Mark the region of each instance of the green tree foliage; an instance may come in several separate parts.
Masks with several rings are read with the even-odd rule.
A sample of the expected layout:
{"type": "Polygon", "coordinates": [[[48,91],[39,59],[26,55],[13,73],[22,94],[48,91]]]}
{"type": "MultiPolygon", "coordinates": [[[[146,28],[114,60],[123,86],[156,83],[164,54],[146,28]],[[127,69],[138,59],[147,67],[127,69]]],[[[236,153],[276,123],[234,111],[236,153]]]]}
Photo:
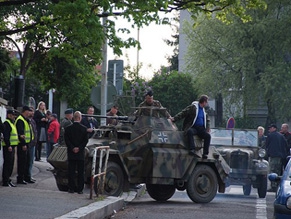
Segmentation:
{"type": "Polygon", "coordinates": [[[192,103],[197,97],[197,92],[193,86],[192,79],[192,75],[184,73],[180,73],[176,71],[166,72],[167,71],[163,71],[155,73],[154,77],[150,80],[148,84],[149,84],[154,93],[154,98],[161,102],[163,106],[167,108],[172,116],[173,116],[184,108],[192,103]]]}
{"type": "Polygon", "coordinates": [[[245,23],[235,17],[232,24],[227,25],[216,19],[206,19],[202,16],[197,20],[198,26],[194,29],[190,25],[185,31],[190,41],[188,52],[188,72],[194,75],[197,87],[203,92],[207,91],[212,97],[221,94],[229,105],[224,106],[228,109],[227,116],[240,117],[244,117],[247,111],[253,107],[259,108],[262,105],[268,105],[268,117],[266,123],[274,122],[278,119],[289,119],[291,115],[289,108],[288,101],[282,101],[282,98],[289,99],[291,93],[289,79],[291,78],[290,63],[290,43],[291,38],[290,25],[290,14],[291,10],[290,1],[286,0],[267,0],[268,6],[266,10],[248,10],[246,13],[252,17],[252,21],[245,23]]]}
{"type": "MultiPolygon", "coordinates": [[[[227,14],[232,13],[238,15],[243,19],[247,19],[245,12],[246,8],[259,7],[264,7],[264,0],[250,0],[243,3],[239,0],[228,0],[220,1],[208,0],[202,1],[191,0],[187,1],[171,0],[150,0],[112,1],[106,0],[102,1],[90,0],[44,0],[40,1],[32,0],[18,0],[14,1],[6,0],[1,0],[0,5],[0,36],[5,38],[6,48],[22,44],[24,48],[20,53],[20,72],[24,77],[33,65],[33,69],[40,69],[35,62],[42,56],[44,59],[42,68],[48,69],[29,73],[43,79],[41,87],[46,88],[55,88],[57,92],[61,93],[60,98],[64,97],[70,99],[70,95],[64,91],[69,89],[54,86],[63,85],[55,81],[62,79],[66,85],[70,78],[71,90],[82,92],[87,92],[92,83],[87,82],[90,78],[95,77],[94,72],[90,70],[95,66],[101,63],[102,57],[102,45],[107,38],[108,45],[113,48],[115,54],[119,55],[122,53],[121,48],[127,48],[131,46],[139,46],[138,42],[133,38],[129,37],[124,40],[118,37],[118,33],[128,33],[130,30],[123,28],[115,29],[115,20],[119,17],[125,18],[134,27],[141,27],[152,22],[161,23],[168,23],[168,19],[160,19],[158,12],[162,11],[166,13],[176,10],[187,9],[195,16],[201,12],[208,13],[215,11],[218,17],[225,20],[227,19],[227,14]],[[54,60],[61,60],[65,62],[71,71],[67,70],[63,70],[64,74],[60,77],[57,66],[59,64],[51,62],[54,60]],[[93,76],[86,80],[88,74],[93,74],[93,76]],[[52,76],[51,72],[56,72],[52,76]]],[[[73,103],[75,104],[79,101],[72,98],[73,103]]],[[[83,98],[79,95],[74,98],[83,98]]]]}

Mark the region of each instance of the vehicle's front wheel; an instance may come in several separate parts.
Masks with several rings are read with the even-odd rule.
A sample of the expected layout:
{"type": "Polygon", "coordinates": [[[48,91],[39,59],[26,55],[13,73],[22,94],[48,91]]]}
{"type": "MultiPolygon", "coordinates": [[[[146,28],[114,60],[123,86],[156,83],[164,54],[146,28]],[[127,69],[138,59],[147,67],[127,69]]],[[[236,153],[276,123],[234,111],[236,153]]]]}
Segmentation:
{"type": "MultiPolygon", "coordinates": [[[[124,176],[123,172],[121,168],[117,163],[109,161],[107,165],[107,169],[106,174],[104,185],[104,194],[110,196],[119,196],[122,194],[124,185],[124,176]]],[[[98,185],[99,181],[97,176],[94,180],[94,190],[96,194],[99,193],[98,185]]],[[[103,180],[100,180],[101,185],[99,186],[102,186],[103,180]]]]}
{"type": "Polygon", "coordinates": [[[259,186],[257,190],[258,190],[258,194],[259,198],[265,198],[267,193],[267,176],[263,176],[265,175],[259,177],[259,186]]]}
{"type": "Polygon", "coordinates": [[[175,187],[174,185],[170,185],[152,184],[146,184],[146,188],[149,195],[154,199],[158,201],[166,201],[172,197],[175,192],[175,187]]]}
{"type": "Polygon", "coordinates": [[[200,203],[207,203],[213,200],[217,192],[218,181],[215,173],[211,167],[201,164],[203,165],[197,165],[191,174],[187,183],[187,193],[189,197],[193,202],[200,203]]]}
{"type": "Polygon", "coordinates": [[[243,193],[245,196],[249,196],[251,192],[251,188],[252,188],[251,184],[246,184],[248,185],[243,185],[243,193]]]}

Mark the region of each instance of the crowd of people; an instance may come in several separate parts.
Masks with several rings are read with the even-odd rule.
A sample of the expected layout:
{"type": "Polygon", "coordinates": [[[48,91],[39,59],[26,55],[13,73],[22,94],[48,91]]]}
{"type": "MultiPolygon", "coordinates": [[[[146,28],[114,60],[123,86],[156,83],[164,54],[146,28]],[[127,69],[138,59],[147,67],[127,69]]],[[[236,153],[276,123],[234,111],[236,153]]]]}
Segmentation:
{"type": "MultiPolygon", "coordinates": [[[[45,102],[40,101],[35,112],[33,107],[24,106],[20,115],[17,115],[14,110],[8,109],[5,122],[0,121],[0,133],[3,133],[3,159],[4,157],[2,180],[4,186],[16,187],[16,185],[10,179],[13,169],[15,157],[15,148],[17,148],[17,184],[36,183],[31,174],[34,158],[36,162],[41,160],[41,153],[43,144],[46,144],[46,156],[48,158],[56,144],[65,145],[68,147],[68,182],[69,192],[74,192],[74,188],[77,188],[77,193],[82,194],[84,183],[84,150],[89,138],[93,136],[94,130],[100,126],[94,115],[94,106],[89,106],[85,115],[79,111],[73,112],[72,108],[66,109],[64,118],[59,124],[57,115],[46,109],[45,102]],[[77,179],[77,184],[75,186],[74,173],[77,169],[78,174],[77,179]]],[[[162,111],[154,111],[149,108],[163,108],[160,102],[153,99],[153,93],[150,91],[145,94],[145,100],[140,104],[135,113],[136,117],[144,115],[160,116],[154,114],[161,113],[166,117],[173,122],[184,119],[183,128],[189,144],[189,154],[198,157],[195,151],[195,142],[193,136],[197,135],[204,140],[204,144],[202,158],[207,160],[211,137],[210,132],[210,120],[205,110],[208,103],[208,95],[201,95],[197,102],[195,101],[173,117],[166,110],[162,111]]],[[[265,135],[265,129],[261,126],[257,127],[259,138],[259,146],[266,150],[266,158],[270,164],[270,172],[275,172],[281,175],[284,168],[287,163],[287,159],[290,154],[291,146],[291,135],[288,124],[284,123],[281,127],[281,132],[277,131],[277,125],[271,124],[268,128],[269,133],[265,135]]],[[[115,125],[119,122],[113,117],[117,116],[118,107],[113,105],[107,114],[106,125],[115,125]]],[[[273,181],[270,189],[275,192],[277,185],[273,181]]]]}
{"type": "MultiPolygon", "coordinates": [[[[277,173],[278,175],[282,175],[284,169],[288,161],[290,155],[291,149],[291,134],[289,131],[289,125],[286,123],[282,123],[280,132],[277,129],[277,124],[272,124],[268,126],[268,134],[266,135],[264,134],[265,130],[262,126],[257,127],[259,139],[259,146],[266,150],[266,154],[265,159],[269,161],[269,173],[277,173]]],[[[277,191],[278,182],[271,182],[271,187],[269,191],[273,192],[277,191]]]]}
{"type": "MultiPolygon", "coordinates": [[[[32,176],[32,169],[34,161],[41,161],[42,149],[45,145],[46,153],[46,158],[48,158],[52,152],[55,145],[62,145],[66,144],[68,148],[69,192],[72,192],[74,180],[69,174],[75,172],[75,168],[81,174],[84,163],[84,150],[89,138],[95,133],[93,131],[99,127],[98,121],[93,117],[94,111],[94,106],[88,106],[87,115],[83,117],[80,111],[73,112],[73,109],[69,108],[65,112],[64,118],[59,124],[58,115],[46,109],[46,103],[40,100],[35,111],[34,107],[23,106],[20,114],[15,109],[7,109],[6,114],[6,119],[3,123],[0,116],[0,134],[3,133],[3,157],[2,186],[7,187],[16,187],[15,183],[25,185],[29,183],[35,183],[36,181],[32,176]],[[17,176],[16,183],[12,182],[11,177],[14,168],[15,152],[17,155],[17,176]]],[[[78,177],[78,193],[82,194],[83,186],[82,175],[80,175],[78,177]]],[[[113,116],[117,115],[118,108],[115,106],[107,113],[113,116]]],[[[117,125],[116,120],[107,120],[107,124],[117,125]]]]}

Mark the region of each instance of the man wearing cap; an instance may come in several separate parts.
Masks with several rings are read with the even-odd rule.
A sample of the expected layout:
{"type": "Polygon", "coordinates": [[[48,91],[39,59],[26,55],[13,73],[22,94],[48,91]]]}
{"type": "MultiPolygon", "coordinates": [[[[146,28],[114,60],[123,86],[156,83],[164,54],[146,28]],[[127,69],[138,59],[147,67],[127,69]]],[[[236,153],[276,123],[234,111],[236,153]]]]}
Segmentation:
{"type": "Polygon", "coordinates": [[[31,180],[27,182],[24,180],[26,163],[27,161],[27,154],[28,146],[31,141],[32,137],[32,133],[28,118],[31,112],[32,112],[31,108],[27,106],[23,106],[22,112],[17,118],[15,122],[15,123],[17,130],[19,142],[17,146],[17,183],[20,184],[34,183],[35,182],[31,180]]]}
{"type": "Polygon", "coordinates": [[[53,145],[57,143],[58,143],[60,135],[60,125],[57,118],[57,114],[53,113],[50,117],[50,122],[47,133],[48,137],[48,142],[47,147],[48,145],[47,152],[47,159],[51,153],[53,149],[53,145]]]}
{"type": "Polygon", "coordinates": [[[163,108],[162,104],[157,100],[154,100],[153,97],[153,93],[150,89],[145,95],[145,100],[141,103],[139,105],[137,110],[134,114],[137,116],[140,116],[145,115],[143,116],[164,117],[169,118],[171,117],[167,110],[154,110],[151,108],[163,108]]]}
{"type": "MultiPolygon", "coordinates": [[[[277,175],[282,175],[284,161],[287,157],[287,151],[288,147],[287,142],[283,135],[278,132],[277,133],[277,128],[276,124],[272,124],[267,128],[269,129],[269,133],[266,140],[266,149],[267,155],[269,159],[270,172],[279,174],[277,175]]],[[[277,182],[271,182],[271,190],[268,191],[271,191],[276,192],[278,184],[277,182]]]]}
{"type": "Polygon", "coordinates": [[[64,134],[66,127],[67,127],[73,123],[72,118],[73,120],[73,109],[69,108],[66,110],[65,111],[65,118],[61,121],[60,126],[60,135],[59,142],[61,145],[65,144],[64,135],[64,134]]]}
{"type": "Polygon", "coordinates": [[[15,148],[18,144],[19,142],[18,137],[17,130],[14,124],[15,118],[15,114],[14,110],[9,109],[8,111],[7,109],[7,114],[6,119],[3,125],[4,125],[3,136],[4,137],[3,142],[3,157],[4,159],[2,177],[2,186],[11,187],[16,187],[12,182],[10,178],[12,174],[13,170],[15,155],[15,148]]]}

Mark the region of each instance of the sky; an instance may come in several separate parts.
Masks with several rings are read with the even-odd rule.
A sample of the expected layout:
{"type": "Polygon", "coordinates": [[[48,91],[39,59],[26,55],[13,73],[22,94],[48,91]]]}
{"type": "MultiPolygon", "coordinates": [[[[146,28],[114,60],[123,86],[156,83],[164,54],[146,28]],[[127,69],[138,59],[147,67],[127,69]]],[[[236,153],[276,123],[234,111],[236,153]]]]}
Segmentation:
{"type": "MultiPolygon", "coordinates": [[[[170,25],[160,25],[152,24],[143,28],[139,32],[139,40],[142,48],[139,52],[139,63],[142,63],[142,67],[140,70],[140,76],[143,78],[148,79],[152,78],[154,72],[160,69],[160,66],[164,65],[165,66],[169,65],[166,56],[172,56],[174,48],[167,45],[164,41],[164,39],[172,39],[171,37],[174,33],[174,31],[170,25]]],[[[108,55],[107,60],[120,59],[124,60],[124,66],[129,65],[133,67],[137,67],[137,57],[138,55],[137,48],[123,49],[123,56],[119,57],[113,54],[112,48],[108,47],[108,55]],[[127,54],[129,58],[129,63],[125,55],[127,54]]],[[[122,27],[126,26],[128,29],[130,26],[127,21],[119,19],[116,23],[116,27],[122,27]]],[[[138,33],[137,29],[130,29],[131,33],[130,37],[138,38],[138,33]]]]}

